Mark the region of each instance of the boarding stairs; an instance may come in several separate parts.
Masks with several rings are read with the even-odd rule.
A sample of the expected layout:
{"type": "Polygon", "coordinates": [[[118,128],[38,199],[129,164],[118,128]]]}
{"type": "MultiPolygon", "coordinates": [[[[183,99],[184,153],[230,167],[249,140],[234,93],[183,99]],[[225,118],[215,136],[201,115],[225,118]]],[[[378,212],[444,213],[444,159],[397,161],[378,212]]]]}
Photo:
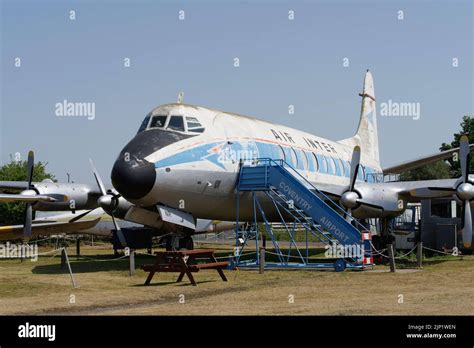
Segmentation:
{"type": "MultiPolygon", "coordinates": [[[[308,238],[306,238],[306,252],[299,249],[295,240],[295,231],[297,226],[304,229],[321,243],[331,247],[340,245],[350,247],[363,246],[363,257],[356,257],[350,256],[342,258],[333,268],[363,268],[372,264],[370,236],[370,232],[347,213],[338,205],[313,185],[291,166],[283,160],[257,159],[251,164],[242,164],[240,170],[237,186],[238,196],[245,191],[253,192],[255,210],[259,210],[264,222],[266,230],[271,237],[280,265],[290,265],[290,251],[300,256],[300,266],[312,266],[308,254],[308,238]],[[265,211],[257,197],[257,193],[266,195],[273,204],[282,222],[277,225],[285,227],[289,237],[290,249],[286,255],[282,252],[277,239],[274,235],[272,225],[266,218],[265,211]]],[[[253,236],[258,235],[258,231],[254,231],[253,236]]],[[[325,268],[320,263],[317,267],[325,268]]]]}

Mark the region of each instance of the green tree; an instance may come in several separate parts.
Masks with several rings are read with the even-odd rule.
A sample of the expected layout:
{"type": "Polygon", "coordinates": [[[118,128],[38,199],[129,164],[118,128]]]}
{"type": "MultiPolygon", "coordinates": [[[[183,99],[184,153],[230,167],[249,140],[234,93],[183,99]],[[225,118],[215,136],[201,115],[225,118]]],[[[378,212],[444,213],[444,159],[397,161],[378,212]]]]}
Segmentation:
{"type": "MultiPolygon", "coordinates": [[[[25,207],[25,203],[7,202],[0,202],[0,224],[22,224],[25,207]]],[[[13,161],[0,167],[0,181],[27,181],[27,161],[13,161]]],[[[56,181],[55,177],[53,174],[46,172],[46,168],[47,163],[37,162],[35,165],[33,175],[33,181],[37,182],[45,179],[49,179],[56,181]]],[[[5,193],[18,193],[14,191],[4,190],[5,193]]]]}
{"type": "MultiPolygon", "coordinates": [[[[455,160],[454,158],[451,158],[446,161],[440,161],[430,164],[405,172],[400,174],[400,180],[404,181],[429,180],[434,179],[457,178],[461,176],[459,160],[455,160]]],[[[458,147],[461,135],[468,135],[470,144],[474,143],[474,116],[464,116],[460,125],[461,129],[459,133],[454,134],[454,139],[450,144],[442,143],[439,149],[443,151],[458,147]]],[[[470,164],[470,173],[474,172],[474,159],[470,164]]]]}
{"type": "MultiPolygon", "coordinates": [[[[441,151],[443,151],[458,147],[459,147],[460,143],[460,137],[463,135],[467,135],[469,138],[469,143],[472,144],[474,143],[474,116],[464,116],[461,123],[461,131],[454,134],[454,139],[450,144],[443,143],[440,148],[441,151]]],[[[460,161],[453,158],[448,159],[450,174],[452,178],[457,178],[461,176],[460,161]]],[[[469,172],[472,173],[474,172],[474,160],[470,162],[470,167],[469,172]]]]}
{"type": "Polygon", "coordinates": [[[438,161],[415,169],[404,172],[400,174],[400,181],[417,181],[422,180],[443,179],[451,178],[450,173],[449,166],[446,162],[442,161],[438,161]]]}

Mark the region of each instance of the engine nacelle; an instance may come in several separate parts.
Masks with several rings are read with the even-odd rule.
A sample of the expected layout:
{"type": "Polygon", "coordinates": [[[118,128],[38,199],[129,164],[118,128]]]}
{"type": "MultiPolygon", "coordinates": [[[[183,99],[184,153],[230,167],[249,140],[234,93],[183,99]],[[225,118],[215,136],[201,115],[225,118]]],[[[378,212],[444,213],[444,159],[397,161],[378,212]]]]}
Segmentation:
{"type": "Polygon", "coordinates": [[[90,193],[94,191],[90,185],[69,183],[55,183],[50,180],[45,180],[41,182],[34,184],[34,190],[41,195],[48,195],[59,200],[55,202],[38,202],[33,205],[33,209],[41,211],[68,211],[88,209],[92,209],[97,207],[97,201],[98,195],[95,193],[90,193]]]}
{"type": "Polygon", "coordinates": [[[375,218],[391,218],[401,215],[406,208],[407,202],[399,197],[397,190],[385,187],[386,188],[375,187],[375,185],[366,186],[358,185],[355,191],[359,197],[359,203],[356,207],[352,209],[352,215],[357,218],[364,218],[368,216],[375,218]]]}

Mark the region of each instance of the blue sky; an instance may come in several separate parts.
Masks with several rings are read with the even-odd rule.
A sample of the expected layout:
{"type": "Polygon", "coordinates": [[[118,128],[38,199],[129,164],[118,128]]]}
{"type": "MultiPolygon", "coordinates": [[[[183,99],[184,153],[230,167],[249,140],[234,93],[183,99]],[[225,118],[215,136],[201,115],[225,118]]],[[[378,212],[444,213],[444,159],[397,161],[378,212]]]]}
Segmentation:
{"type": "Polygon", "coordinates": [[[1,51],[0,162],[8,162],[10,154],[18,152],[25,156],[29,149],[35,150],[37,160],[49,162],[48,168],[63,182],[68,171],[75,182],[93,182],[87,158],[92,157],[105,180],[109,181],[110,170],[119,151],[135,133],[146,113],[159,104],[175,101],[179,91],[184,91],[185,102],[249,115],[301,129],[334,140],[352,136],[358,124],[362,83],[365,70],[369,68],[374,76],[377,102],[418,102],[421,106],[421,118],[378,117],[381,164],[388,165],[437,151],[441,142],[450,142],[464,114],[473,114],[473,1],[463,1],[150,1],[20,1],[1,0],[1,51]],[[55,104],[64,100],[76,102],[95,102],[96,119],[56,117],[55,104]],[[125,68],[122,61],[127,57],[131,59],[131,67],[125,68]],[[295,105],[295,115],[288,115],[289,104],[295,105]],[[69,10],[76,11],[76,20],[69,20],[69,10]],[[185,21],[179,21],[179,10],[185,10],[185,21]],[[397,20],[398,10],[404,11],[404,21],[397,20]],[[233,67],[234,57],[240,58],[240,68],[233,67]],[[295,11],[295,20],[288,21],[289,10],[295,11]],[[21,67],[14,66],[16,56],[21,58],[21,67]],[[452,58],[458,58],[459,67],[452,67],[452,58]],[[349,67],[342,66],[344,57],[349,58],[349,67]]]}

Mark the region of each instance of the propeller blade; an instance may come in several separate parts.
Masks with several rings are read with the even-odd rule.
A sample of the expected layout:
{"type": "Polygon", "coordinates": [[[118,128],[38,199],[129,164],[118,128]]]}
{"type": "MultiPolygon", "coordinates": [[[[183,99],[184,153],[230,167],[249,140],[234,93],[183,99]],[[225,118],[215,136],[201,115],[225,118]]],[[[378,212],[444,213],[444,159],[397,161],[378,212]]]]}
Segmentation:
{"type": "Polygon", "coordinates": [[[420,188],[414,189],[410,191],[410,195],[413,197],[420,198],[438,198],[447,197],[451,196],[456,193],[456,190],[451,188],[431,187],[427,187],[423,188],[420,188]]]}
{"type": "Polygon", "coordinates": [[[464,247],[468,248],[471,246],[472,238],[472,220],[470,203],[467,199],[464,203],[464,225],[462,234],[464,247]]]}
{"type": "Polygon", "coordinates": [[[33,178],[34,164],[34,153],[33,151],[29,151],[28,155],[27,168],[27,175],[28,189],[31,189],[32,187],[31,183],[32,183],[33,178]]]}
{"type": "Polygon", "coordinates": [[[358,173],[361,154],[361,150],[359,146],[355,146],[353,152],[351,161],[350,174],[350,184],[349,191],[353,191],[357,177],[358,173]]]}
{"type": "Polygon", "coordinates": [[[113,215],[111,215],[112,219],[114,225],[116,230],[117,236],[123,248],[127,247],[126,239],[125,238],[118,223],[113,215]]]}
{"type": "Polygon", "coordinates": [[[30,238],[32,234],[32,230],[33,210],[32,206],[29,202],[25,207],[24,226],[24,230],[23,237],[28,239],[30,238]]]}
{"type": "Polygon", "coordinates": [[[105,187],[93,163],[92,159],[90,159],[91,169],[92,167],[93,174],[98,185],[102,195],[106,195],[106,192],[105,187]]]}
{"type": "Polygon", "coordinates": [[[351,223],[353,219],[352,216],[352,209],[348,208],[350,209],[347,209],[345,214],[345,218],[347,222],[351,223]]]}
{"type": "Polygon", "coordinates": [[[460,144],[459,157],[463,182],[467,184],[468,180],[470,159],[469,138],[466,135],[462,135],[460,139],[460,144]]]}

